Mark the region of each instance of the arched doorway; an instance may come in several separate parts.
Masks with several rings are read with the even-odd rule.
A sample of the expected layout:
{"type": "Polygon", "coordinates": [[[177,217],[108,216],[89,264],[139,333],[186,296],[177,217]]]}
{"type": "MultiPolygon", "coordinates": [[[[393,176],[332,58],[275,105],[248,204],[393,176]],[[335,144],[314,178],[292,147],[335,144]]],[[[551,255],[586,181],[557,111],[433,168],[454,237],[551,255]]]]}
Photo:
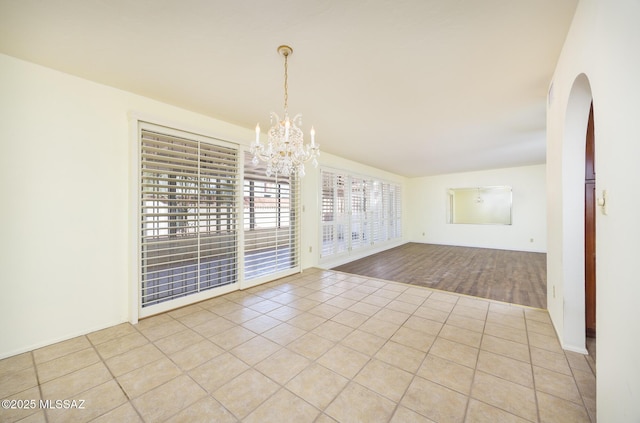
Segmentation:
{"type": "Polygon", "coordinates": [[[566,107],[562,148],[562,251],[563,309],[564,313],[562,335],[564,348],[578,352],[587,353],[586,344],[586,297],[585,286],[586,271],[586,213],[585,204],[588,199],[585,190],[587,162],[586,139],[592,100],[591,86],[586,74],[580,74],[576,78],[571,89],[566,107]]]}
{"type": "MultiPolygon", "coordinates": [[[[595,338],[596,334],[596,215],[596,198],[595,147],[594,130],[593,103],[591,103],[587,127],[586,138],[585,171],[585,331],[587,338],[595,338]]],[[[589,339],[587,339],[587,349],[589,349],[589,339]]]]}

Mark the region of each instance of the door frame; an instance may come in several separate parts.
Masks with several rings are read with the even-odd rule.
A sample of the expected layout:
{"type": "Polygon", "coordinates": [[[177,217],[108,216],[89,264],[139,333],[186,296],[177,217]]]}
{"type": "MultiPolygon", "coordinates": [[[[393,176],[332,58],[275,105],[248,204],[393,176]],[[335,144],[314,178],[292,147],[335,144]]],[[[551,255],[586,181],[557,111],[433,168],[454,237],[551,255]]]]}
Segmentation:
{"type": "Polygon", "coordinates": [[[593,101],[590,108],[585,142],[586,146],[585,163],[585,329],[587,337],[596,337],[596,190],[595,153],[594,120],[593,111],[593,101]]]}

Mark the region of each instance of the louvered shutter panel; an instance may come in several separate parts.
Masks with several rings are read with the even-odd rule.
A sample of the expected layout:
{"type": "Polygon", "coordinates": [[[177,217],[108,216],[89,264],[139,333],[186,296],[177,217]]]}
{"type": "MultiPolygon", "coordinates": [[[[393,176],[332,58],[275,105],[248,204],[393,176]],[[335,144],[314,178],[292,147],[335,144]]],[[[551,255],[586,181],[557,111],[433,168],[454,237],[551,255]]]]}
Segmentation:
{"type": "Polygon", "coordinates": [[[244,200],[244,280],[250,280],[258,277],[299,267],[299,229],[298,214],[299,184],[297,178],[293,176],[286,178],[265,177],[266,168],[263,164],[253,165],[251,155],[245,154],[243,193],[244,200]]]}
{"type": "Polygon", "coordinates": [[[236,191],[237,184],[238,150],[212,139],[211,143],[154,130],[142,129],[140,139],[140,185],[141,307],[145,307],[174,299],[238,281],[237,238],[238,209],[236,191]]]}

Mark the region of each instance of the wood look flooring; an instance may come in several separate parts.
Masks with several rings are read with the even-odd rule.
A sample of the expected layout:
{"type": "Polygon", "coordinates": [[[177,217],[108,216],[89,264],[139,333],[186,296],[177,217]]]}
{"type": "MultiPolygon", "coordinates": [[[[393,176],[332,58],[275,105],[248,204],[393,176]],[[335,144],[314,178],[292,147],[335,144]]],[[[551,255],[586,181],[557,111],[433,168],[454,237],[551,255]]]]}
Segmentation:
{"type": "Polygon", "coordinates": [[[409,243],[333,268],[332,270],[410,284],[511,303],[546,309],[546,253],[539,253],[415,243],[409,243]]]}

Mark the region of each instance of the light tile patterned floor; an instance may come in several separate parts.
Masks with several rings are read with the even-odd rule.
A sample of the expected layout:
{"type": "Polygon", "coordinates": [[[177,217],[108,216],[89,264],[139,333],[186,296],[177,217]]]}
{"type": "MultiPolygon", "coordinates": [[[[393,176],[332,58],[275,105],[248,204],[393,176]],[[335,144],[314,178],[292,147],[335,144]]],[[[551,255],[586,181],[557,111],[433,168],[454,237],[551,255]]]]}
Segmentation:
{"type": "Polygon", "coordinates": [[[585,356],[561,350],[546,311],[522,307],[313,268],[300,274],[240,292],[236,292],[141,321],[138,325],[123,324],[0,361],[0,399],[36,400],[38,407],[28,410],[0,409],[0,421],[195,422],[453,422],[595,422],[595,374],[585,356]],[[84,400],[84,409],[39,409],[40,400],[84,400]]]}

